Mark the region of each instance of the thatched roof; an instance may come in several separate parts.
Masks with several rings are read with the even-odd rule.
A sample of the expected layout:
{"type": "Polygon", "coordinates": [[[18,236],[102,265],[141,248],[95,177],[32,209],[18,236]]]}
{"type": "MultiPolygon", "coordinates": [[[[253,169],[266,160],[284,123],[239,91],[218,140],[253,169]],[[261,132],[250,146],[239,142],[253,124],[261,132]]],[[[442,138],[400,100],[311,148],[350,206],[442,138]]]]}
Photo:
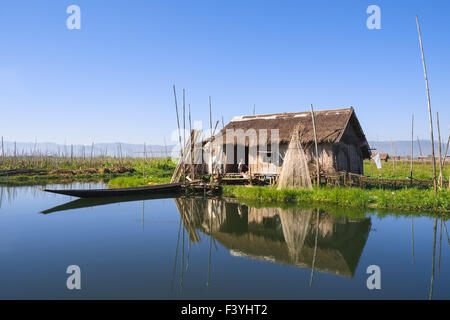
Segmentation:
{"type": "MultiPolygon", "coordinates": [[[[300,128],[300,137],[301,143],[314,143],[314,138],[311,113],[307,111],[305,112],[281,113],[259,115],[241,116],[235,117],[222,129],[221,133],[226,139],[226,133],[227,129],[241,130],[255,129],[257,133],[261,129],[267,129],[269,138],[271,129],[279,129],[279,135],[280,143],[288,143],[292,136],[292,131],[298,124],[300,128]]],[[[314,111],[317,137],[319,143],[331,143],[340,142],[347,127],[351,126],[359,139],[360,146],[365,157],[370,158],[370,149],[366,138],[357,118],[353,108],[347,108],[343,109],[314,111]]]]}

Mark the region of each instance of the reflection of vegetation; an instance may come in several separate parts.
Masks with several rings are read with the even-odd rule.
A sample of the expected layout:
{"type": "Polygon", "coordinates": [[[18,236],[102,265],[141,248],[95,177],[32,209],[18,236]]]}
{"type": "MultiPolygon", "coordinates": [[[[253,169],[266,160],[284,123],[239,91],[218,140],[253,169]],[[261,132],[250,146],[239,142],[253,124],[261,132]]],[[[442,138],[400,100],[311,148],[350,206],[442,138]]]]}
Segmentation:
{"type": "Polygon", "coordinates": [[[280,203],[316,203],[359,208],[376,208],[413,210],[447,212],[450,212],[450,190],[446,189],[442,189],[435,193],[431,190],[421,190],[413,188],[397,190],[373,189],[345,188],[317,188],[312,190],[304,189],[291,189],[279,190],[269,187],[261,187],[223,186],[223,195],[227,197],[233,197],[241,200],[280,203]]]}
{"type": "MultiPolygon", "coordinates": [[[[394,167],[394,161],[382,162],[382,168],[378,170],[374,161],[365,160],[364,163],[364,171],[365,175],[373,178],[396,179],[409,179],[410,173],[410,161],[395,161],[395,170],[394,167]]],[[[414,178],[421,180],[433,180],[433,170],[432,163],[428,162],[414,161],[413,165],[414,171],[414,178]]],[[[446,180],[450,174],[450,163],[446,163],[443,169],[443,176],[446,180]]],[[[439,169],[438,172],[439,175],[439,169]]]]}

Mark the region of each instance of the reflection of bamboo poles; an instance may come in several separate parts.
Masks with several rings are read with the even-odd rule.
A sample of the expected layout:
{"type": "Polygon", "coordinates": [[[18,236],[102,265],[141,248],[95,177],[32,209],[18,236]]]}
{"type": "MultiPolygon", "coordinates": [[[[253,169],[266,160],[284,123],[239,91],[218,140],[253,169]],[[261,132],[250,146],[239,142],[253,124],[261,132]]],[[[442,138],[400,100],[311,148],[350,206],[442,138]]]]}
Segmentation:
{"type": "Polygon", "coordinates": [[[413,265],[415,263],[414,246],[414,236],[413,221],[413,217],[411,214],[411,228],[412,244],[412,261],[413,265]]]}
{"type": "Polygon", "coordinates": [[[183,284],[184,266],[184,261],[185,237],[185,229],[183,226],[182,237],[182,261],[181,268],[180,285],[180,292],[182,292],[183,288],[183,284]]]}
{"type": "Polygon", "coordinates": [[[178,233],[177,241],[176,252],[174,261],[174,265],[172,275],[171,287],[171,291],[173,291],[173,286],[175,275],[177,263],[178,252],[179,246],[180,235],[182,220],[180,216],[180,219],[178,233]]]}
{"type": "Polygon", "coordinates": [[[194,226],[192,224],[191,220],[189,216],[189,213],[185,205],[187,201],[192,201],[192,199],[181,198],[177,198],[175,199],[174,199],[182,220],[183,220],[183,225],[186,229],[188,233],[188,235],[191,241],[195,242],[199,242],[200,238],[196,231],[194,226]]]}
{"type": "Polygon", "coordinates": [[[211,265],[211,257],[212,239],[212,222],[211,211],[209,211],[210,216],[209,221],[210,219],[210,239],[209,248],[208,265],[208,274],[206,286],[209,286],[210,281],[211,265]]]}
{"type": "Polygon", "coordinates": [[[434,279],[435,265],[435,258],[436,240],[437,222],[437,218],[435,218],[434,229],[434,234],[433,247],[432,266],[432,272],[431,276],[430,289],[429,300],[433,299],[432,298],[433,292],[434,279]]]}
{"type": "Polygon", "coordinates": [[[188,236],[188,247],[187,258],[186,271],[188,270],[190,261],[190,253],[191,245],[191,241],[188,236]]]}
{"type": "Polygon", "coordinates": [[[310,282],[309,286],[312,287],[313,278],[314,274],[315,263],[317,250],[318,235],[319,227],[319,219],[320,217],[319,210],[317,210],[317,216],[316,229],[315,242],[313,258],[312,265],[311,273],[310,282]]]}
{"type": "Polygon", "coordinates": [[[446,232],[448,243],[449,247],[450,245],[450,240],[447,229],[446,224],[446,222],[443,223],[444,227],[444,228],[446,232]]]}
{"type": "Polygon", "coordinates": [[[143,231],[145,231],[144,219],[145,217],[145,202],[143,199],[142,206],[142,223],[143,231]]]}

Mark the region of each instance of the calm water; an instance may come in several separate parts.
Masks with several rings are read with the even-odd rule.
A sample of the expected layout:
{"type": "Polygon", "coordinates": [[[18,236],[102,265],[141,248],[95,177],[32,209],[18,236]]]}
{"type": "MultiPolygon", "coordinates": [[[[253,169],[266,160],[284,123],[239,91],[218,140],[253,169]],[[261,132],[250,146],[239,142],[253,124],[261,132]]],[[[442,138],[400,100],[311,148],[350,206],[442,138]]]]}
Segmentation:
{"type": "MultiPolygon", "coordinates": [[[[123,299],[248,299],[428,299],[432,290],[432,299],[450,299],[450,243],[445,222],[435,218],[388,215],[382,218],[375,213],[348,216],[315,209],[256,208],[231,201],[197,198],[170,198],[154,200],[128,199],[124,202],[75,200],[65,196],[44,193],[39,187],[0,187],[0,299],[32,298],[76,299],[80,298],[123,299]],[[78,265],[81,269],[81,290],[68,291],[66,268],[70,265],[78,265]],[[370,275],[365,272],[370,265],[378,265],[381,269],[381,290],[367,290],[366,282],[370,275]]],[[[102,185],[75,185],[68,187],[98,188],[102,185]]]]}

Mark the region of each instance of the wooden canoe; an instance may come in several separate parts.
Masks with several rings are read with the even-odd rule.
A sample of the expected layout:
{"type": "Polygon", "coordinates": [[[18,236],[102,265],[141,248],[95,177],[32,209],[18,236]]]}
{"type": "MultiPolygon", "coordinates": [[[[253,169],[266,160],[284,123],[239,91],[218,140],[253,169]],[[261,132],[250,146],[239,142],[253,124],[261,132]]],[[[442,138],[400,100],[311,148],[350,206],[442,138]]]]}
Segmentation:
{"type": "Polygon", "coordinates": [[[156,199],[162,199],[175,198],[180,196],[179,192],[177,193],[170,192],[166,193],[151,194],[137,195],[131,195],[116,197],[83,198],[74,200],[64,204],[45,210],[40,213],[44,214],[48,214],[56,212],[65,211],[76,209],[80,209],[99,206],[112,204],[117,203],[151,200],[156,199]]]}
{"type": "Polygon", "coordinates": [[[182,183],[173,183],[169,184],[165,184],[148,186],[143,187],[125,188],[101,189],[78,189],[58,190],[54,190],[46,189],[43,191],[59,194],[83,198],[115,197],[120,196],[147,195],[152,194],[156,194],[173,193],[180,192],[182,188],[182,183]]]}

